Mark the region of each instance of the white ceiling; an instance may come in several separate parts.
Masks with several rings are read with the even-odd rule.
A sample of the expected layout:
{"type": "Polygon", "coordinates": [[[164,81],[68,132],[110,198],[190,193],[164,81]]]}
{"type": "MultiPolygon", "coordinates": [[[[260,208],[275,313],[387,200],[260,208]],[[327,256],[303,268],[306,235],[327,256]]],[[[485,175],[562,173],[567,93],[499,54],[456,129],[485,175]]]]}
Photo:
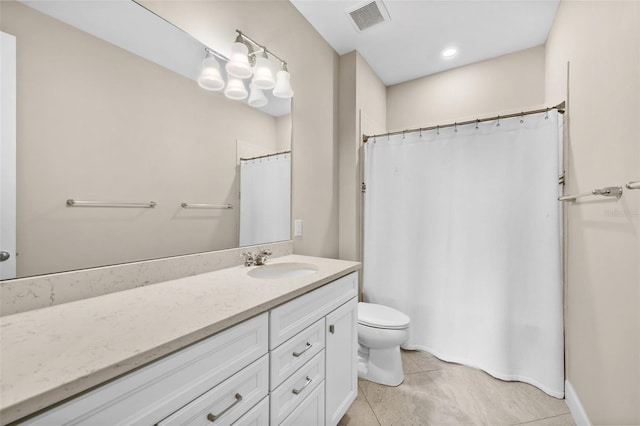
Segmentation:
{"type": "Polygon", "coordinates": [[[441,0],[388,0],[384,1],[391,20],[359,32],[345,11],[372,1],[324,0],[290,0],[293,4],[334,49],[341,55],[356,50],[360,53],[386,85],[391,85],[528,48],[544,44],[554,19],[560,0],[441,0]],[[441,58],[441,51],[450,45],[458,48],[457,56],[450,58],[441,58]]]}

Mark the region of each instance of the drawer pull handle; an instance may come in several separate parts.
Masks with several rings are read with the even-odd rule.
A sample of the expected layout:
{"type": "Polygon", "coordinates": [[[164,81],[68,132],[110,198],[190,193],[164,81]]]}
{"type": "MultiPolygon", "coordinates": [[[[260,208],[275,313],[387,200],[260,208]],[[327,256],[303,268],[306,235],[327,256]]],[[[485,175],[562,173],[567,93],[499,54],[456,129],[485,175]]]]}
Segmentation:
{"type": "Polygon", "coordinates": [[[207,419],[212,422],[216,421],[219,418],[231,409],[237,404],[242,401],[242,397],[239,393],[235,393],[235,401],[229,406],[220,413],[216,415],[211,413],[207,414],[207,419]]]}
{"type": "Polygon", "coordinates": [[[330,325],[329,328],[329,332],[332,334],[336,333],[335,332],[335,327],[334,325],[330,325]]]}
{"type": "Polygon", "coordinates": [[[307,351],[313,346],[311,343],[307,342],[306,344],[306,348],[300,352],[293,352],[292,356],[293,355],[295,357],[299,357],[302,355],[307,351]]]}
{"type": "Polygon", "coordinates": [[[299,389],[294,389],[292,390],[293,394],[297,395],[301,393],[312,381],[312,380],[308,375],[306,378],[307,382],[299,389]]]}

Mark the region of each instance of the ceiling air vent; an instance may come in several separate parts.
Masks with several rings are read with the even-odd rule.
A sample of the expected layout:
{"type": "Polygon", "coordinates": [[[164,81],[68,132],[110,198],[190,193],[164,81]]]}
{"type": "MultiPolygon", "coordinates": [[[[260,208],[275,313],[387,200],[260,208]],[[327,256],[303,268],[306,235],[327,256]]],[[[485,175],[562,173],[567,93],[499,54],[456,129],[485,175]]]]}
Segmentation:
{"type": "Polygon", "coordinates": [[[385,6],[384,5],[381,0],[376,0],[372,1],[370,0],[356,6],[356,7],[346,10],[358,30],[361,31],[365,30],[371,27],[384,22],[388,22],[390,18],[385,6]]]}

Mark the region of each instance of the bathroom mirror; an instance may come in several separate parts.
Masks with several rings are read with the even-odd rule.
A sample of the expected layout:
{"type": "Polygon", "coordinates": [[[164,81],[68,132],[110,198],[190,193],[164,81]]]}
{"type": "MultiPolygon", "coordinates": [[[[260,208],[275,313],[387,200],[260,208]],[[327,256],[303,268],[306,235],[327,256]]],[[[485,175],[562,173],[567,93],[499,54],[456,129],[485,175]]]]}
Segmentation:
{"type": "MultiPolygon", "coordinates": [[[[205,52],[205,46],[178,28],[133,1],[1,1],[1,31],[14,35],[17,41],[17,207],[17,277],[22,277],[239,247],[241,222],[240,176],[241,160],[265,163],[287,157],[290,165],[291,135],[290,100],[268,96],[269,104],[260,110],[199,87],[196,81],[205,52]],[[81,201],[116,203],[108,207],[83,207],[81,201]],[[133,208],[122,203],[141,204],[133,208]]],[[[255,241],[263,243],[290,239],[290,167],[284,190],[287,205],[278,211],[286,216],[286,230],[255,241]]],[[[254,203],[243,202],[246,216],[265,216],[248,211],[254,203]]],[[[229,48],[236,34],[229,34],[229,47],[207,46],[218,51],[229,48]]]]}

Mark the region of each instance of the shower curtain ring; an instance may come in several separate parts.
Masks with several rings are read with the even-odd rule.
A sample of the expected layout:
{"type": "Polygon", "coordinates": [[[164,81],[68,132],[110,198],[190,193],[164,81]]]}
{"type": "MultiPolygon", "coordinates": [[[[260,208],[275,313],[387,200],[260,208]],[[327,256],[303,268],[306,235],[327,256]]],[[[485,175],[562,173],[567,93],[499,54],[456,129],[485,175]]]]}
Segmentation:
{"type": "Polygon", "coordinates": [[[419,131],[419,137],[422,138],[422,128],[420,128],[419,131]]]}
{"type": "Polygon", "coordinates": [[[407,132],[403,130],[402,134],[403,136],[403,141],[405,138],[405,132],[407,132]]]}
{"type": "Polygon", "coordinates": [[[475,129],[476,129],[480,128],[478,127],[480,120],[478,119],[476,119],[475,129]]]}
{"type": "Polygon", "coordinates": [[[549,108],[546,108],[545,119],[546,121],[549,117],[548,113],[549,109],[549,108]]]}
{"type": "Polygon", "coordinates": [[[500,117],[499,114],[497,118],[497,122],[496,126],[499,127],[500,125],[500,117]]]}
{"type": "Polygon", "coordinates": [[[454,122],[454,132],[458,132],[457,126],[457,122],[454,122]]]}
{"type": "Polygon", "coordinates": [[[436,126],[437,135],[439,135],[439,125],[436,126]]]}
{"type": "Polygon", "coordinates": [[[521,116],[519,117],[521,117],[520,122],[522,125],[524,122],[523,118],[524,116],[524,112],[521,112],[521,116]]]}

